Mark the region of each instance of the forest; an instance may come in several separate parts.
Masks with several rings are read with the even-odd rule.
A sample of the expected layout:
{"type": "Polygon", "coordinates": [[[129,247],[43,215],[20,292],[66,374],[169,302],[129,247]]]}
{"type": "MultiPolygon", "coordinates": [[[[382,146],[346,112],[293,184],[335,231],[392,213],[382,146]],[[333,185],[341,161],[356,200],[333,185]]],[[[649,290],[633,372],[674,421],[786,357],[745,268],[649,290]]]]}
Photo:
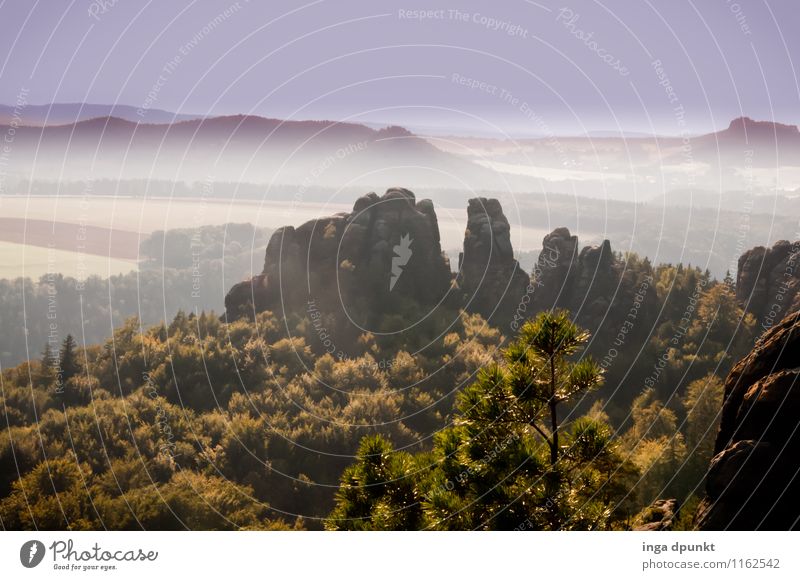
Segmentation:
{"type": "Polygon", "coordinates": [[[36,280],[28,278],[0,279],[0,319],[4,321],[4,331],[0,337],[0,365],[7,367],[36,356],[37,351],[50,339],[53,308],[57,309],[57,333],[61,340],[67,334],[72,334],[87,344],[101,342],[130,316],[137,315],[145,325],[156,324],[182,309],[186,311],[222,310],[226,284],[250,275],[253,270],[259,271],[270,231],[247,224],[226,224],[155,232],[141,240],[139,251],[142,258],[137,271],[105,278],[93,276],[80,280],[57,273],[47,274],[36,280]]]}
{"type": "Polygon", "coordinates": [[[160,323],[131,316],[93,345],[69,334],[54,348],[38,337],[41,354],[1,373],[3,435],[0,441],[0,524],[5,529],[421,529],[582,530],[631,529],[656,517],[653,501],[673,497],[680,508],[676,529],[689,528],[712,453],[722,399],[722,381],[734,362],[748,351],[756,337],[756,321],[737,304],[732,278],[718,280],[698,268],[652,263],[634,254],[616,256],[625,265],[616,319],[598,327],[560,310],[535,313],[516,330],[494,328],[475,313],[438,311],[402,337],[361,334],[356,353],[329,352],[318,333],[321,324],[307,313],[281,317],[270,311],[227,323],[211,310],[182,311],[160,323]]]}

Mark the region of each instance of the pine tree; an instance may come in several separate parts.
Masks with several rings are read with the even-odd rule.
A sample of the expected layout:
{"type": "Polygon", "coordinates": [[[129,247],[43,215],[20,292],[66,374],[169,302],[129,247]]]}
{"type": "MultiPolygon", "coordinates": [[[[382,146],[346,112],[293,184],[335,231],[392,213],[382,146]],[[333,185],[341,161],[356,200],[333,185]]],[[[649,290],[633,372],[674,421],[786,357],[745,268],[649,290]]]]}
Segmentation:
{"type": "Polygon", "coordinates": [[[329,529],[406,529],[471,530],[602,529],[616,526],[632,511],[625,499],[638,476],[635,467],[618,454],[608,426],[587,416],[562,425],[558,415],[558,406],[601,384],[602,370],[589,358],[573,360],[590,336],[573,323],[566,312],[545,312],[523,325],[518,338],[504,350],[505,362],[481,368],[476,380],[459,394],[452,426],[437,433],[431,453],[414,455],[396,451],[383,439],[365,439],[355,464],[345,471],[334,510],[326,524],[329,529]]]}
{"type": "Polygon", "coordinates": [[[56,378],[56,357],[48,341],[43,351],[42,352],[39,367],[39,371],[36,376],[37,381],[40,386],[47,388],[52,385],[56,378]]]}
{"type": "Polygon", "coordinates": [[[70,379],[79,374],[81,370],[77,353],[77,344],[71,334],[68,334],[62,343],[59,359],[59,381],[61,385],[66,384],[70,379]]]}
{"type": "Polygon", "coordinates": [[[726,270],[726,273],[723,281],[728,287],[733,289],[735,286],[735,281],[732,276],[730,270],[726,270]]]}
{"type": "Polygon", "coordinates": [[[575,362],[569,359],[588,342],[589,333],[576,325],[565,311],[541,313],[536,319],[528,322],[520,329],[519,338],[506,349],[505,354],[510,372],[510,379],[518,410],[523,413],[523,419],[544,438],[550,449],[550,462],[553,466],[558,462],[560,452],[558,406],[571,400],[580,394],[598,387],[602,384],[603,369],[593,360],[587,357],[575,362]],[[546,418],[541,417],[544,412],[546,418]]]}

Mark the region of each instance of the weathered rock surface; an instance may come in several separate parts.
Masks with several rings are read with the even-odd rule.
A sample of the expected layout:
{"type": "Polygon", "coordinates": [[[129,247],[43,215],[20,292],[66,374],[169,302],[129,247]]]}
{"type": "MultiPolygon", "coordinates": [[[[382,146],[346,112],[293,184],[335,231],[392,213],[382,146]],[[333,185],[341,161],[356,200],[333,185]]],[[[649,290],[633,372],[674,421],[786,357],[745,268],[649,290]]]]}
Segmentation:
{"type": "Polygon", "coordinates": [[[510,322],[528,288],[529,278],[514,258],[509,223],[498,200],[481,198],[469,200],[467,225],[459,272],[454,278],[448,259],[441,249],[437,217],[431,200],[416,201],[415,195],[407,189],[393,188],[381,196],[370,193],[356,200],[352,211],[310,221],[299,227],[283,227],[274,233],[268,245],[262,274],[234,286],[226,297],[226,319],[232,320],[268,310],[283,316],[305,312],[311,303],[348,340],[362,331],[394,332],[415,323],[414,316],[421,317],[442,305],[479,313],[501,326],[510,322]],[[341,332],[343,319],[352,327],[349,332],[341,332]]]}
{"type": "Polygon", "coordinates": [[[672,530],[677,513],[676,507],[677,503],[676,499],[662,499],[655,501],[642,512],[638,517],[633,527],[634,531],[668,531],[672,530]]]}
{"type": "Polygon", "coordinates": [[[587,246],[579,250],[578,238],[570,233],[567,228],[558,228],[543,238],[543,246],[534,271],[531,286],[533,290],[531,313],[558,308],[568,309],[575,316],[576,322],[597,335],[601,342],[607,342],[608,337],[617,334],[634,304],[643,327],[647,325],[656,296],[654,291],[646,292],[651,284],[645,280],[636,280],[630,277],[635,274],[626,271],[624,262],[618,259],[607,240],[596,246],[587,246]]]}
{"type": "Polygon", "coordinates": [[[613,253],[609,241],[605,239],[600,246],[586,246],[578,252],[578,237],[570,234],[568,228],[558,228],[543,238],[543,247],[537,263],[536,273],[537,289],[535,299],[535,311],[557,308],[567,308],[581,318],[591,319],[604,314],[610,306],[619,283],[622,270],[613,253]]]}
{"type": "Polygon", "coordinates": [[[568,228],[558,228],[544,237],[542,250],[539,255],[534,274],[536,290],[534,298],[535,310],[541,310],[556,308],[567,308],[571,302],[572,294],[571,284],[578,269],[578,237],[570,234],[568,228]]]}
{"type": "Polygon", "coordinates": [[[800,242],[791,243],[785,240],[776,242],[772,248],[756,247],[746,252],[739,258],[737,271],[736,290],[737,298],[743,305],[745,309],[756,317],[759,325],[766,329],[777,323],[790,313],[800,308],[800,242]]]}
{"type": "Polygon", "coordinates": [[[390,189],[381,197],[372,192],[355,201],[352,212],[312,220],[298,227],[283,227],[274,233],[267,247],[263,273],[233,287],[226,297],[226,316],[230,320],[268,310],[280,315],[305,311],[310,303],[324,314],[345,318],[364,330],[374,330],[382,324],[381,319],[397,312],[410,302],[423,308],[433,308],[448,296],[452,276],[448,259],[441,249],[437,218],[431,201],[425,199],[417,202],[413,193],[405,189],[390,189]]]}
{"type": "Polygon", "coordinates": [[[460,256],[459,273],[457,279],[461,302],[466,310],[479,313],[488,320],[499,321],[506,324],[510,322],[530,282],[528,274],[523,271],[515,258],[511,241],[509,223],[498,200],[483,198],[469,199],[463,251],[460,256]]]}
{"type": "Polygon", "coordinates": [[[761,336],[751,353],[737,364],[726,379],[725,392],[720,428],[707,478],[707,496],[698,510],[695,523],[699,529],[712,530],[730,529],[743,530],[783,530],[800,528],[800,384],[800,312],[793,312],[761,336]]]}

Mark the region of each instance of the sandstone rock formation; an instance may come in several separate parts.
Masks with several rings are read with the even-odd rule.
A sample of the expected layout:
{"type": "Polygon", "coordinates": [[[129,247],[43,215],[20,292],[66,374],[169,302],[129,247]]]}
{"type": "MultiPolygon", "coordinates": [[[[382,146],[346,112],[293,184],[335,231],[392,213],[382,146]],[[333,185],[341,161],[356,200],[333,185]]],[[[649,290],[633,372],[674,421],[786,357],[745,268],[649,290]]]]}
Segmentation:
{"type": "Polygon", "coordinates": [[[677,514],[677,499],[662,499],[655,501],[641,512],[634,523],[633,531],[668,531],[672,530],[677,514]]]}
{"type": "Polygon", "coordinates": [[[484,318],[505,324],[511,321],[530,282],[528,274],[523,271],[515,258],[511,241],[509,223],[498,200],[483,198],[469,199],[463,251],[460,255],[459,272],[457,280],[463,306],[468,311],[480,313],[484,318]]]}
{"type": "Polygon", "coordinates": [[[578,238],[570,234],[568,228],[558,228],[543,238],[543,245],[534,273],[534,283],[533,312],[562,307],[574,313],[577,322],[595,333],[604,330],[617,332],[615,310],[630,308],[631,302],[625,294],[634,290],[633,284],[621,284],[624,266],[613,254],[609,240],[604,240],[599,246],[587,246],[579,251],[578,238]]]}
{"type": "Polygon", "coordinates": [[[269,310],[279,315],[305,314],[310,305],[327,317],[345,343],[362,332],[395,332],[411,325],[436,308],[443,307],[481,313],[484,317],[501,326],[510,322],[528,288],[529,279],[514,257],[508,221],[497,199],[478,198],[469,201],[468,220],[458,276],[454,277],[448,260],[441,247],[437,217],[431,200],[417,200],[410,190],[393,188],[380,197],[372,192],[356,200],[352,211],[309,221],[301,226],[281,228],[274,233],[267,247],[263,272],[250,280],[235,285],[225,298],[226,318],[232,320],[269,310]],[[343,320],[352,328],[343,332],[343,320]]]}
{"type": "Polygon", "coordinates": [[[568,307],[572,294],[570,284],[573,279],[578,268],[578,237],[570,234],[568,228],[558,228],[544,237],[542,250],[539,255],[534,272],[536,291],[534,303],[537,310],[568,307]]]}
{"type": "Polygon", "coordinates": [[[720,427],[707,479],[707,497],[701,505],[696,518],[696,527],[707,530],[783,530],[800,528],[800,432],[798,420],[800,408],[800,312],[794,312],[770,329],[759,339],[751,353],[737,364],[726,379],[725,394],[720,427]]]}
{"type": "Polygon", "coordinates": [[[374,331],[382,327],[382,319],[398,313],[410,303],[423,308],[433,308],[448,297],[452,275],[447,257],[441,250],[437,218],[431,200],[416,201],[413,193],[405,189],[390,189],[381,197],[372,192],[355,201],[352,212],[312,220],[298,227],[283,227],[274,233],[267,247],[263,273],[248,281],[235,285],[225,298],[226,316],[230,320],[268,310],[284,316],[290,313],[305,312],[309,304],[326,314],[347,319],[362,330],[374,331]]]}
{"type": "Polygon", "coordinates": [[[536,310],[543,310],[553,308],[566,308],[580,315],[581,311],[601,312],[608,308],[615,289],[618,285],[622,268],[615,258],[608,240],[604,240],[600,246],[585,246],[579,253],[577,236],[572,236],[567,228],[558,228],[543,238],[543,247],[538,260],[535,273],[537,282],[536,310]]]}
{"type": "Polygon", "coordinates": [[[746,252],[739,258],[736,283],[736,292],[738,300],[742,303],[746,310],[755,316],[760,327],[766,329],[777,323],[790,313],[800,308],[800,242],[778,241],[772,248],[756,247],[746,252]]]}

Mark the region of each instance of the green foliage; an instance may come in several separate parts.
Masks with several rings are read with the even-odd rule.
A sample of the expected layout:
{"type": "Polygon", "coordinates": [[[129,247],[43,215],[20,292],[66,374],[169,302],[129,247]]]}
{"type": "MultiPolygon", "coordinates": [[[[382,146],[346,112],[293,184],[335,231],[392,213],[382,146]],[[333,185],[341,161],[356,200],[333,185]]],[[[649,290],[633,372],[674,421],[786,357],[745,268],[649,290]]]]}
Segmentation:
{"type": "Polygon", "coordinates": [[[526,322],[520,330],[518,339],[510,344],[505,351],[508,371],[502,380],[510,383],[512,397],[511,412],[518,414],[517,420],[530,425],[545,439],[550,449],[550,464],[555,465],[558,461],[560,451],[559,434],[558,405],[569,401],[579,394],[595,389],[602,384],[603,370],[588,356],[576,362],[569,359],[588,342],[590,334],[571,321],[567,312],[561,311],[555,313],[545,312],[538,315],[534,320],[526,322]],[[540,419],[543,414],[548,415],[545,420],[540,419]],[[549,433],[544,432],[549,426],[549,433]]]}
{"type": "Polygon", "coordinates": [[[708,464],[713,454],[714,444],[720,420],[724,391],[724,384],[716,375],[710,374],[705,377],[694,381],[688,385],[686,392],[681,402],[686,415],[685,431],[687,443],[691,453],[691,458],[695,474],[704,475],[708,464]]]}
{"type": "Polygon", "coordinates": [[[381,434],[404,448],[419,450],[424,446],[424,434],[440,429],[452,409],[455,389],[491,359],[503,337],[477,316],[463,315],[431,350],[433,357],[391,349],[369,335],[358,342],[363,350],[357,357],[314,356],[303,337],[283,335],[284,323],[266,311],[253,320],[223,324],[213,313],[180,313],[169,323],[144,328],[138,318],[127,319],[104,344],[80,348],[71,341],[62,348],[60,361],[46,348],[42,358],[2,371],[3,436],[0,440],[0,517],[5,527],[67,529],[230,529],[286,526],[296,513],[308,517],[293,524],[317,528],[333,506],[335,485],[363,437],[381,434]],[[56,374],[59,364],[73,370],[61,389],[56,374]],[[48,479],[50,472],[60,475],[55,492],[48,479]],[[34,506],[30,514],[25,507],[26,493],[34,506]]]}
{"type": "Polygon", "coordinates": [[[458,396],[453,424],[437,435],[431,452],[413,455],[396,451],[383,439],[365,439],[355,463],[345,472],[334,509],[326,525],[332,529],[604,529],[623,525],[630,511],[624,499],[636,470],[620,456],[608,425],[584,416],[563,427],[553,412],[557,406],[601,383],[602,372],[590,358],[572,360],[589,338],[588,333],[577,327],[564,312],[542,314],[522,327],[518,338],[503,350],[504,363],[483,367],[476,380],[458,396]],[[563,440],[557,434],[563,428],[563,440]]]}
{"type": "Polygon", "coordinates": [[[635,488],[641,505],[648,505],[657,498],[677,498],[680,503],[691,504],[702,491],[703,482],[711,459],[719,422],[723,396],[723,383],[717,376],[710,374],[689,384],[677,410],[670,409],[659,399],[653,389],[646,389],[634,402],[631,412],[632,423],[622,439],[624,449],[632,461],[641,471],[642,475],[635,488]],[[679,419],[678,410],[682,413],[684,419],[679,419]]]}
{"type": "MultiPolygon", "coordinates": [[[[8,528],[227,529],[296,526],[343,529],[616,529],[630,526],[634,514],[657,498],[675,497],[684,506],[696,501],[712,451],[722,396],[721,377],[753,342],[755,322],[738,307],[730,286],[695,268],[660,266],[628,254],[615,302],[592,337],[565,312],[545,313],[526,323],[510,343],[478,315],[439,311],[407,337],[364,334],[335,339],[351,348],[326,353],[310,320],[296,315],[284,320],[269,312],[229,324],[193,305],[183,310],[175,289],[190,280],[188,273],[147,264],[137,283],[147,287],[140,296],[134,279],[88,280],[83,301],[104,307],[86,311],[87,340],[113,325],[117,328],[105,343],[82,348],[69,339],[56,354],[46,346],[41,358],[3,369],[0,379],[4,425],[0,446],[0,521],[8,528]],[[145,316],[118,322],[121,314],[140,308],[145,316]],[[175,302],[166,306],[150,300],[155,293],[175,302]],[[170,322],[158,323],[164,311],[179,312],[170,322]]],[[[52,283],[61,305],[81,302],[73,281],[58,277],[37,286],[28,281],[0,282],[0,305],[9,328],[23,327],[15,301],[21,295],[42,310],[52,283]]],[[[171,233],[160,242],[167,254],[156,259],[181,268],[181,252],[170,256],[171,233]]],[[[46,345],[45,321],[30,320],[31,337],[46,345]]],[[[70,329],[73,309],[60,306],[59,329],[70,329]]],[[[9,356],[8,344],[24,344],[24,339],[0,337],[0,356],[9,356]]],[[[580,314],[589,323],[593,311],[580,314]]]]}
{"type": "Polygon", "coordinates": [[[174,530],[189,529],[278,529],[287,526],[267,519],[267,507],[251,500],[252,490],[218,477],[190,472],[172,472],[163,481],[155,474],[159,469],[140,460],[114,461],[111,473],[95,476],[89,466],[79,463],[74,455],[67,453],[63,458],[42,462],[13,484],[11,493],[0,502],[0,518],[7,529],[86,530],[107,528],[119,530],[140,529],[174,530]]]}
{"type": "Polygon", "coordinates": [[[727,374],[733,363],[749,351],[756,337],[756,324],[752,315],[745,313],[736,299],[732,283],[715,281],[708,272],[697,268],[663,264],[655,266],[633,254],[618,257],[623,270],[613,302],[603,309],[600,316],[584,316],[577,321],[591,329],[595,337],[589,349],[605,370],[606,386],[598,393],[609,400],[605,410],[617,424],[625,421],[634,398],[645,388],[653,388],[658,399],[667,400],[675,393],[683,393],[690,383],[711,373],[721,377],[727,374]]]}
{"type": "Polygon", "coordinates": [[[345,470],[337,496],[337,506],[330,519],[338,523],[329,525],[334,529],[343,528],[357,530],[371,529],[400,530],[419,529],[423,523],[423,515],[415,481],[423,468],[419,458],[403,452],[395,452],[389,442],[379,435],[364,438],[361,442],[355,464],[345,470]]]}
{"type": "Polygon", "coordinates": [[[43,276],[36,280],[28,278],[0,279],[0,316],[4,331],[0,336],[0,363],[5,367],[18,364],[29,357],[28,348],[38,348],[49,341],[53,332],[58,332],[58,340],[70,333],[88,344],[100,342],[108,338],[110,329],[120,326],[130,316],[137,315],[145,326],[156,324],[181,309],[185,311],[222,310],[224,297],[232,281],[244,280],[260,270],[270,231],[247,224],[226,224],[156,232],[143,239],[140,245],[141,261],[137,272],[103,278],[95,276],[80,280],[58,274],[43,276]]]}
{"type": "Polygon", "coordinates": [[[66,382],[79,374],[81,369],[76,350],[77,346],[74,339],[71,334],[68,334],[63,341],[59,357],[59,381],[66,382]]]}

